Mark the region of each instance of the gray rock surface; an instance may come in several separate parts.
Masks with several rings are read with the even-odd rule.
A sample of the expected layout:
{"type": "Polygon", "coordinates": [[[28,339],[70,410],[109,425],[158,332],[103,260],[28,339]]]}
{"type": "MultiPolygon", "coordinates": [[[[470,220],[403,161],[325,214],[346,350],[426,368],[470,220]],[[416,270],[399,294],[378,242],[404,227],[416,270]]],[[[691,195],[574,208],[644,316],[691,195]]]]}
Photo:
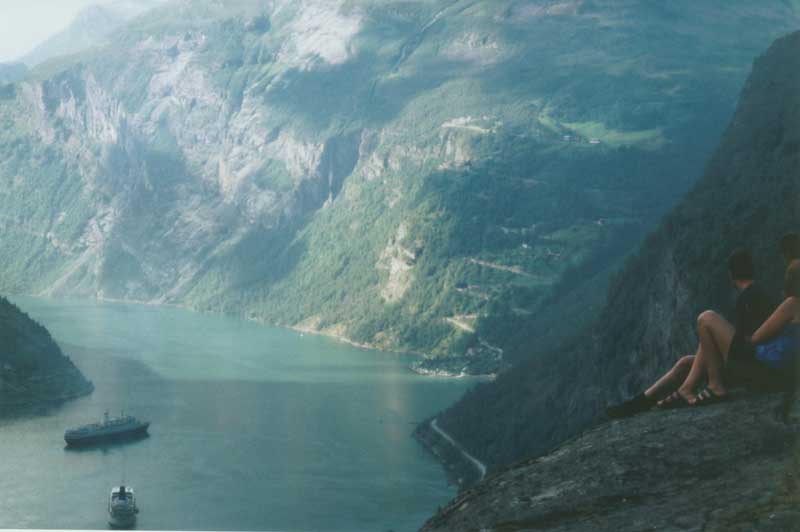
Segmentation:
{"type": "Polygon", "coordinates": [[[618,532],[653,530],[664,531],[783,531],[800,529],[800,501],[797,436],[800,424],[793,415],[786,421],[774,412],[782,397],[778,395],[756,396],[741,395],[723,404],[670,411],[657,410],[632,418],[604,423],[545,455],[519,463],[486,479],[457,497],[424,525],[423,531],[495,531],[548,530],[564,532],[611,530],[618,532]]]}

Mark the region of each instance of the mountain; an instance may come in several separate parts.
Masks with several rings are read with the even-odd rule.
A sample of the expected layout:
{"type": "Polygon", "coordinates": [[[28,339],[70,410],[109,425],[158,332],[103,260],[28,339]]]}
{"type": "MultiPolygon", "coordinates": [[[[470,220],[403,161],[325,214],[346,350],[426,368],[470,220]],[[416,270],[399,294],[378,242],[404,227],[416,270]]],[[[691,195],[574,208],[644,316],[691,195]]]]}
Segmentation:
{"type": "Polygon", "coordinates": [[[162,3],[167,0],[119,0],[108,4],[89,6],[80,12],[68,27],[44,41],[23,57],[20,60],[29,67],[33,67],[53,58],[78,53],[106,42],[124,24],[148,10],[162,3]]]}
{"type": "Polygon", "coordinates": [[[0,84],[14,83],[22,79],[27,71],[27,67],[22,63],[0,63],[0,84]]]}
{"type": "MultiPolygon", "coordinates": [[[[546,450],[602,418],[604,407],[640,392],[674,364],[678,357],[694,352],[696,317],[703,309],[719,309],[730,318],[735,294],[728,280],[726,258],[735,247],[747,247],[754,253],[758,282],[777,298],[781,290],[784,266],[776,245],[782,234],[800,229],[800,71],[796,67],[800,53],[800,31],[778,40],[755,63],[740,98],[739,106],[704,174],[686,197],[669,213],[610,284],[607,301],[595,322],[566,341],[560,349],[545,353],[498,377],[493,383],[478,387],[437,419],[437,426],[492,470],[546,450]]],[[[433,431],[423,425],[419,437],[425,441],[433,431]]]]}
{"type": "Polygon", "coordinates": [[[782,1],[651,2],[596,0],[311,1],[169,1],[114,31],[114,43],[42,65],[0,97],[0,253],[0,289],[29,293],[83,296],[175,304],[343,337],[362,344],[429,355],[420,372],[495,373],[530,356],[532,347],[545,350],[587,323],[601,305],[606,283],[625,255],[694,182],[732,112],[749,64],[775,37],[799,26],[796,4],[782,1]],[[524,333],[538,331],[533,347],[524,333]]]}
{"type": "Polygon", "coordinates": [[[93,386],[63,353],[45,328],[34,321],[6,299],[0,296],[0,415],[10,413],[23,406],[45,403],[52,403],[88,394],[93,390],[93,386]]]}
{"type": "Polygon", "coordinates": [[[796,530],[800,518],[796,505],[800,494],[795,478],[798,422],[782,423],[771,414],[780,398],[769,396],[756,398],[749,397],[716,406],[668,412],[656,412],[606,424],[561,445],[551,453],[517,463],[460,494],[425,524],[421,531],[493,531],[624,532],[657,531],[774,532],[796,530]]]}

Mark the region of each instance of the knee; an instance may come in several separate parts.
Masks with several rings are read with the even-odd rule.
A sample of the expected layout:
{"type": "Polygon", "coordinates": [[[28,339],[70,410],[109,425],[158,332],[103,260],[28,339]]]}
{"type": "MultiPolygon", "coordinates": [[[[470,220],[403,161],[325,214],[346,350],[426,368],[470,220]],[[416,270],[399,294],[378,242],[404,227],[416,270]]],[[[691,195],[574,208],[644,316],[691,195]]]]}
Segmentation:
{"type": "Polygon", "coordinates": [[[678,360],[672,368],[672,372],[679,375],[685,373],[691,369],[694,362],[694,356],[689,355],[679,358],[678,360]]]}
{"type": "Polygon", "coordinates": [[[687,372],[691,368],[694,358],[693,356],[684,356],[677,360],[677,361],[673,367],[671,373],[675,375],[681,374],[687,372]]]}
{"type": "Polygon", "coordinates": [[[698,316],[697,320],[697,324],[698,328],[705,326],[717,318],[717,313],[710,310],[708,310],[703,312],[698,316]]]}

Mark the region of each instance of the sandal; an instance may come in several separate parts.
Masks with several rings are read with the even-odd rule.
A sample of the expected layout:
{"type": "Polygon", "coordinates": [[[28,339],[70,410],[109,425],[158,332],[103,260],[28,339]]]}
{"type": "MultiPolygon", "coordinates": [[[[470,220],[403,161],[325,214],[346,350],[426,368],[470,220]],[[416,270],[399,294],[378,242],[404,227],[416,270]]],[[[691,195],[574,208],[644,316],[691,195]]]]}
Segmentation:
{"type": "Polygon", "coordinates": [[[674,409],[683,408],[691,406],[687,399],[683,396],[676,390],[657,404],[658,408],[663,409],[674,409]]]}
{"type": "Polygon", "coordinates": [[[728,394],[721,395],[717,394],[714,390],[709,387],[705,387],[697,396],[697,398],[693,405],[694,406],[706,406],[717,403],[722,402],[728,399],[728,394]]]}

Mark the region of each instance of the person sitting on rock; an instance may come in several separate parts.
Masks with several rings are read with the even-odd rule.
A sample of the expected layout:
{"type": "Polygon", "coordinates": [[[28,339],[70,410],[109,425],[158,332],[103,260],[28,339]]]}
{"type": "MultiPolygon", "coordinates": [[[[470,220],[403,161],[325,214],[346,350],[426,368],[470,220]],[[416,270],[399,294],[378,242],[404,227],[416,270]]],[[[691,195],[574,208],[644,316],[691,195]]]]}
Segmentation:
{"type": "Polygon", "coordinates": [[[699,344],[694,355],[688,355],[679,359],[673,368],[660,378],[646,391],[627,401],[607,409],[608,416],[614,418],[629,416],[649,409],[657,404],[665,408],[673,408],[698,404],[707,404],[721,400],[727,394],[722,375],[723,366],[728,359],[748,361],[753,358],[755,349],[747,339],[772,313],[774,306],[768,297],[754,282],[754,268],[751,254],[747,250],[737,249],[728,258],[728,271],[730,280],[739,292],[736,304],[735,327],[715,311],[706,311],[700,314],[697,320],[697,330],[699,344]],[[707,386],[698,394],[694,393],[703,378],[707,379],[707,386]],[[657,399],[670,389],[675,390],[659,403],[657,399]]]}
{"type": "Polygon", "coordinates": [[[739,378],[745,384],[755,388],[771,391],[793,389],[796,385],[796,363],[798,359],[798,346],[800,346],[800,264],[796,261],[787,268],[784,280],[784,300],[762,325],[750,336],[745,339],[753,349],[754,357],[751,361],[736,361],[743,365],[739,370],[739,378]]]}
{"type": "MultiPolygon", "coordinates": [[[[788,373],[787,391],[782,402],[776,410],[779,417],[787,420],[795,401],[800,383],[800,353],[796,353],[794,361],[791,368],[788,373]]],[[[787,264],[787,273],[793,269],[800,269],[800,234],[796,233],[790,233],[783,236],[780,242],[780,250],[787,264]]]]}

